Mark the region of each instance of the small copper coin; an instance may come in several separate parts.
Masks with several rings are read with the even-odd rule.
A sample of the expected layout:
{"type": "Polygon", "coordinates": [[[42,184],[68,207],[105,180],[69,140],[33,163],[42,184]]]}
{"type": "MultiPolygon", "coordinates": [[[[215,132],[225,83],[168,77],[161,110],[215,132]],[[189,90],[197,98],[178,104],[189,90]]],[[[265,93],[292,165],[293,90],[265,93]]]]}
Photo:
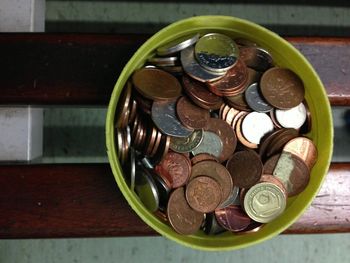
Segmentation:
{"type": "Polygon", "coordinates": [[[298,137],[296,138],[291,140],[284,146],[283,151],[285,152],[289,152],[299,157],[306,163],[310,170],[311,170],[315,163],[316,163],[318,154],[317,149],[314,143],[309,139],[305,137],[298,137]]]}
{"type": "Polygon", "coordinates": [[[155,155],[152,159],[153,163],[156,164],[160,163],[165,157],[168,152],[170,144],[170,136],[164,135],[162,135],[161,139],[160,144],[157,151],[155,155]]]}
{"type": "Polygon", "coordinates": [[[279,129],[279,130],[274,131],[267,134],[262,138],[262,141],[259,148],[259,154],[262,159],[264,159],[269,146],[276,136],[282,132],[283,132],[283,129],[279,129]]]}
{"type": "Polygon", "coordinates": [[[215,210],[215,215],[218,222],[221,226],[227,230],[234,232],[238,232],[243,230],[247,228],[251,223],[252,219],[248,217],[248,215],[244,212],[240,206],[236,205],[232,205],[227,207],[215,210]]]}
{"type": "Polygon", "coordinates": [[[280,156],[280,154],[276,154],[272,156],[264,163],[263,168],[263,174],[273,174],[273,172],[276,166],[280,156]]]}
{"type": "Polygon", "coordinates": [[[240,50],[240,58],[245,62],[247,66],[261,72],[265,71],[271,67],[273,66],[273,60],[271,56],[267,51],[260,47],[255,47],[249,46],[251,47],[241,47],[240,50]]]}
{"type": "Polygon", "coordinates": [[[298,131],[294,129],[290,128],[286,129],[282,129],[282,131],[272,139],[266,151],[266,157],[269,157],[281,151],[287,142],[298,136],[298,131]]]}
{"type": "Polygon", "coordinates": [[[192,209],[188,204],[185,197],[185,192],[183,186],[173,191],[170,196],[168,203],[167,210],[167,217],[171,225],[176,232],[180,234],[186,235],[195,234],[200,228],[202,224],[204,218],[203,213],[198,212],[192,209]]]}
{"type": "Polygon", "coordinates": [[[215,180],[209,177],[205,176],[198,176],[193,179],[187,184],[186,189],[186,198],[190,206],[195,210],[199,212],[206,213],[212,212],[217,208],[220,203],[222,199],[222,194],[220,186],[215,180]]]}
{"type": "Polygon", "coordinates": [[[205,161],[213,161],[218,162],[217,158],[209,154],[205,153],[202,153],[195,155],[191,160],[192,165],[194,165],[200,162],[205,161]]]}
{"type": "Polygon", "coordinates": [[[162,133],[161,132],[157,130],[157,133],[154,145],[153,146],[152,150],[149,155],[149,156],[153,157],[156,153],[158,150],[160,143],[162,135],[162,133]]]}
{"type": "Polygon", "coordinates": [[[242,129],[242,125],[241,125],[244,118],[248,113],[244,112],[244,114],[240,115],[240,116],[237,120],[237,124],[235,124],[235,129],[237,137],[240,143],[241,143],[246,147],[250,149],[256,149],[258,148],[258,144],[252,143],[247,140],[243,135],[241,129],[242,129]]]}
{"type": "Polygon", "coordinates": [[[126,86],[122,91],[120,98],[119,98],[117,107],[115,115],[116,121],[116,126],[119,128],[125,128],[127,125],[129,121],[129,116],[130,114],[129,107],[131,96],[132,86],[129,80],[126,84],[126,86]]]}
{"type": "Polygon", "coordinates": [[[258,232],[264,225],[264,224],[257,222],[256,222],[252,220],[251,224],[246,228],[238,233],[236,233],[240,235],[243,234],[248,234],[258,232]]]}
{"type": "Polygon", "coordinates": [[[260,89],[258,85],[258,83],[252,83],[245,91],[245,97],[246,101],[250,108],[251,108],[255,111],[260,112],[268,112],[272,110],[274,108],[269,104],[267,103],[260,93],[260,89]]]}
{"type": "Polygon", "coordinates": [[[234,119],[241,111],[238,110],[232,107],[231,107],[227,113],[225,119],[224,119],[228,124],[232,126],[233,121],[234,119]]]}
{"type": "Polygon", "coordinates": [[[224,121],[220,119],[212,118],[210,118],[206,127],[205,130],[215,133],[219,136],[223,144],[223,150],[221,154],[218,158],[220,162],[222,162],[228,159],[233,153],[235,149],[237,144],[237,140],[236,135],[231,126],[224,121]]]}
{"type": "Polygon", "coordinates": [[[233,179],[235,185],[241,188],[249,188],[255,184],[259,181],[262,174],[263,165],[258,154],[251,150],[246,150],[248,151],[244,151],[236,152],[227,162],[226,167],[230,173],[233,179]]]}
{"type": "Polygon", "coordinates": [[[129,107],[130,114],[129,119],[128,125],[129,123],[129,125],[133,123],[137,115],[137,104],[136,100],[132,99],[132,100],[129,107]]]}
{"type": "Polygon", "coordinates": [[[288,197],[296,195],[300,193],[305,189],[309,182],[310,178],[310,172],[308,167],[304,161],[297,156],[293,154],[286,152],[282,152],[282,153],[274,170],[273,175],[280,179],[285,187],[288,193],[288,197]]]}
{"type": "Polygon", "coordinates": [[[221,189],[222,189],[222,199],[221,203],[225,201],[229,197],[233,187],[233,181],[231,176],[227,169],[222,165],[219,163],[209,160],[211,161],[203,161],[196,164],[192,167],[192,170],[190,180],[191,180],[196,177],[201,176],[206,176],[210,177],[215,180],[219,184],[221,189]]]}
{"type": "Polygon", "coordinates": [[[219,118],[225,120],[227,114],[230,109],[230,106],[226,105],[227,104],[222,104],[221,108],[220,106],[219,114],[219,118]]]}
{"type": "Polygon", "coordinates": [[[162,70],[156,69],[143,68],[143,69],[136,70],[132,76],[132,80],[135,87],[139,93],[148,99],[155,100],[165,100],[172,99],[176,98],[180,96],[182,87],[178,80],[170,74],[162,70]]]}
{"type": "Polygon", "coordinates": [[[177,101],[176,108],[177,115],[181,123],[186,127],[194,129],[201,129],[205,127],[210,117],[209,111],[199,107],[194,104],[186,97],[179,97],[181,98],[177,101]]]}
{"type": "Polygon", "coordinates": [[[231,96],[225,97],[225,100],[228,105],[242,111],[251,111],[251,109],[247,103],[245,99],[244,93],[240,93],[240,94],[233,96],[231,96]]]}
{"type": "Polygon", "coordinates": [[[274,67],[265,72],[262,77],[260,83],[261,90],[263,95],[267,102],[277,108],[282,109],[289,109],[298,106],[304,99],[304,94],[305,92],[303,83],[299,76],[292,71],[284,68],[274,67]]]}
{"type": "Polygon", "coordinates": [[[163,168],[162,172],[167,172],[172,179],[172,188],[177,188],[181,186],[185,185],[189,178],[191,173],[191,169],[190,162],[187,157],[181,154],[173,152],[168,152],[168,153],[159,165],[163,168]]]}

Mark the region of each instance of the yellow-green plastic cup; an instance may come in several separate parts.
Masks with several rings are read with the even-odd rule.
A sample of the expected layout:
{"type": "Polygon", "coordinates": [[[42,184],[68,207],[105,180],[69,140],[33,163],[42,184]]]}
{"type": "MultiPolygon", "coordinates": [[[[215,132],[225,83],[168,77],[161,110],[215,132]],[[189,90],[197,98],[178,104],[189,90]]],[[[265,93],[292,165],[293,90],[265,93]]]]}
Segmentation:
{"type": "Polygon", "coordinates": [[[132,57],[122,71],[112,93],[107,115],[106,126],[106,141],[109,160],[115,179],[121,191],[131,207],[142,219],[146,223],[160,234],[179,243],[192,248],[211,251],[218,251],[238,249],[250,246],[271,238],[277,235],[286,229],[297,220],[311,203],[319,190],[329,168],[333,145],[333,128],[330,105],[323,86],[317,74],[303,55],[290,44],[276,34],[254,23],[241,19],[225,16],[200,16],[178,21],[164,28],[154,35],[143,44],[132,57]],[[209,236],[200,231],[195,235],[179,235],[169,226],[162,222],[144,207],[138,198],[128,187],[123,177],[115,146],[114,119],[117,103],[121,92],[126,82],[135,70],[143,66],[148,57],[152,55],[157,48],[182,36],[198,32],[202,33],[209,32],[219,32],[235,38],[239,37],[249,39],[257,43],[271,53],[277,65],[291,69],[302,78],[305,88],[305,95],[312,118],[312,130],[308,135],[316,145],[319,153],[317,162],[312,170],[310,182],[305,190],[295,198],[289,198],[285,212],[275,220],[265,225],[262,229],[255,233],[239,235],[228,232],[215,236],[209,236]]]}

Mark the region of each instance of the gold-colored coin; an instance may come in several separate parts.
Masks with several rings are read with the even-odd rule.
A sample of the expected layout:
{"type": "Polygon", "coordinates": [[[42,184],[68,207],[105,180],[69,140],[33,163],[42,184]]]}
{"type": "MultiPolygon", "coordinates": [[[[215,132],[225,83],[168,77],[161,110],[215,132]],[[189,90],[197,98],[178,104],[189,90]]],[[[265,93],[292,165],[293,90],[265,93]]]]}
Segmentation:
{"type": "Polygon", "coordinates": [[[276,218],[285,210],[286,204],[286,198],[282,190],[277,185],[270,183],[263,182],[255,185],[248,190],[244,198],[244,208],[249,217],[258,222],[262,223],[266,223],[270,222],[276,218]]]}

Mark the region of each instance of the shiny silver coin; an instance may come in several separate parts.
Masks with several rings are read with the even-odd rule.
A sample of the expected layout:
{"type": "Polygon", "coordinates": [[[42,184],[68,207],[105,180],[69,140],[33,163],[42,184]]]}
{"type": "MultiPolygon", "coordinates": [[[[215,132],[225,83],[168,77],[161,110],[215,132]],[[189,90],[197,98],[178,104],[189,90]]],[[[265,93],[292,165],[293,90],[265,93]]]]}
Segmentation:
{"type": "Polygon", "coordinates": [[[154,167],[152,163],[148,158],[149,157],[145,157],[141,159],[142,164],[146,167],[145,168],[149,169],[153,169],[154,167]]]}
{"type": "Polygon", "coordinates": [[[168,135],[176,137],[186,137],[190,136],[194,129],[189,129],[183,126],[178,119],[176,115],[176,100],[171,101],[154,101],[152,105],[151,116],[154,123],[159,130],[168,135]]]}
{"type": "Polygon", "coordinates": [[[238,201],[239,203],[239,188],[236,186],[234,186],[230,195],[224,202],[222,202],[218,208],[224,208],[230,205],[237,204],[238,201]]]}
{"type": "Polygon", "coordinates": [[[152,176],[148,170],[143,166],[141,162],[137,162],[136,172],[135,185],[135,192],[138,196],[140,200],[144,205],[150,212],[154,212],[158,210],[159,206],[159,193],[154,180],[152,176]]]}
{"type": "Polygon", "coordinates": [[[181,51],[181,60],[182,66],[185,72],[191,77],[201,82],[210,82],[218,80],[222,78],[225,74],[225,72],[221,73],[212,72],[205,69],[199,65],[194,56],[194,48],[195,47],[191,46],[181,51]]]}
{"type": "Polygon", "coordinates": [[[218,158],[221,154],[223,149],[223,143],[218,135],[215,133],[207,131],[203,131],[203,137],[202,141],[192,152],[193,156],[202,153],[206,153],[214,156],[218,158]]]}
{"type": "Polygon", "coordinates": [[[252,110],[259,112],[269,112],[274,108],[269,104],[268,104],[261,94],[259,88],[258,83],[253,83],[246,89],[245,94],[245,98],[247,103],[252,110]]]}
{"type": "Polygon", "coordinates": [[[307,116],[307,112],[304,104],[302,103],[301,103],[297,106],[287,110],[283,110],[277,109],[275,111],[275,115],[276,119],[281,126],[285,128],[291,128],[298,129],[303,125],[306,120],[307,116]]]}
{"type": "Polygon", "coordinates": [[[178,58],[179,57],[152,57],[147,60],[148,62],[156,66],[175,66],[177,64],[178,58]]]}
{"type": "Polygon", "coordinates": [[[181,37],[162,46],[157,49],[157,53],[159,56],[163,56],[173,54],[182,50],[190,46],[191,46],[197,42],[199,38],[199,34],[194,34],[196,35],[188,35],[181,37]]]}
{"type": "Polygon", "coordinates": [[[181,153],[185,153],[190,152],[197,148],[202,141],[203,137],[203,130],[196,130],[188,137],[182,137],[184,138],[178,137],[171,137],[170,144],[170,149],[176,152],[181,153]]]}
{"type": "Polygon", "coordinates": [[[236,64],[239,54],[239,49],[235,42],[229,37],[225,35],[217,33],[209,33],[200,38],[197,42],[195,46],[195,56],[200,65],[206,69],[211,71],[218,72],[226,72],[236,64]]]}
{"type": "Polygon", "coordinates": [[[274,127],[273,123],[269,116],[264,113],[254,112],[252,112],[245,116],[242,122],[242,128],[241,126],[243,136],[250,142],[255,144],[259,144],[262,137],[268,133],[272,131],[273,131],[274,127]]]}

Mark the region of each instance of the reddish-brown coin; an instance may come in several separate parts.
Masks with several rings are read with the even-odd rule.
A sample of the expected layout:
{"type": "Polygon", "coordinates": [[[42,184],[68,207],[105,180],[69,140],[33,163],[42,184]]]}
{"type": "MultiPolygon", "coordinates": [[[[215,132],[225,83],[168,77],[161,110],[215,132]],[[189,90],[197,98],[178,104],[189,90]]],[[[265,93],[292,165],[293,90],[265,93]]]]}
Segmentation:
{"type": "Polygon", "coordinates": [[[126,84],[126,86],[122,91],[120,98],[119,98],[115,116],[116,120],[116,126],[119,128],[124,128],[128,125],[130,112],[129,110],[129,106],[131,97],[132,87],[132,86],[129,80],[126,84]]]}
{"type": "Polygon", "coordinates": [[[241,143],[246,147],[250,149],[256,149],[258,148],[258,144],[252,143],[247,140],[242,133],[242,122],[244,118],[248,113],[244,112],[240,112],[245,114],[238,114],[239,116],[237,120],[237,124],[235,124],[235,129],[237,137],[240,143],[241,143]]]}
{"type": "Polygon", "coordinates": [[[248,227],[241,231],[236,234],[244,234],[242,235],[247,234],[254,233],[259,231],[264,225],[264,224],[257,222],[256,222],[252,220],[252,221],[248,227]]]}
{"type": "Polygon", "coordinates": [[[239,205],[231,205],[224,208],[218,209],[215,210],[215,215],[218,222],[221,226],[227,230],[234,232],[236,232],[241,231],[245,229],[250,225],[252,221],[239,205]]]}
{"type": "Polygon", "coordinates": [[[278,186],[283,192],[286,198],[288,197],[288,194],[286,189],[282,182],[276,177],[272,175],[272,173],[270,174],[263,174],[259,182],[266,182],[274,184],[278,186]]]}
{"type": "Polygon", "coordinates": [[[261,79],[260,84],[261,91],[266,101],[275,107],[281,109],[289,109],[295,107],[301,103],[304,99],[304,94],[305,92],[303,83],[299,76],[292,71],[288,69],[284,68],[275,67],[266,71],[263,75],[261,79]]]}
{"type": "Polygon", "coordinates": [[[291,140],[284,146],[283,151],[292,153],[293,154],[298,156],[299,157],[306,163],[310,170],[311,170],[315,163],[316,163],[318,154],[317,149],[314,143],[309,139],[305,137],[298,137],[296,138],[291,140]]]}
{"type": "Polygon", "coordinates": [[[269,157],[281,151],[287,142],[298,136],[298,131],[294,129],[290,128],[286,129],[284,129],[272,139],[266,151],[266,157],[269,157]]]}
{"type": "Polygon", "coordinates": [[[233,186],[233,181],[231,176],[227,169],[221,164],[210,160],[211,161],[203,161],[196,164],[192,167],[192,170],[190,180],[191,180],[199,176],[206,176],[210,177],[216,181],[220,186],[222,190],[222,201],[221,203],[225,201],[230,196],[233,186]]]}
{"type": "Polygon", "coordinates": [[[227,113],[225,119],[224,119],[228,124],[232,126],[233,121],[236,115],[237,116],[241,111],[238,110],[232,107],[231,107],[227,113]]]}
{"type": "Polygon", "coordinates": [[[276,166],[280,156],[280,154],[276,154],[272,156],[264,163],[263,168],[263,174],[273,174],[273,172],[276,166]]]}
{"type": "Polygon", "coordinates": [[[172,179],[172,188],[177,188],[186,184],[187,180],[188,180],[191,173],[191,167],[190,162],[187,157],[181,154],[174,152],[168,152],[167,154],[160,164],[159,164],[162,168],[161,172],[164,172],[169,174],[169,175],[172,179]]]}
{"type": "Polygon", "coordinates": [[[259,47],[249,46],[245,46],[240,48],[240,57],[248,67],[252,68],[255,70],[262,72],[273,66],[273,60],[270,54],[265,50],[259,47]]]}
{"type": "Polygon", "coordinates": [[[243,151],[237,152],[227,161],[226,167],[230,173],[233,179],[235,185],[241,188],[249,188],[255,184],[259,181],[262,174],[263,165],[258,154],[252,150],[243,151]]]}
{"type": "Polygon", "coordinates": [[[220,185],[216,181],[210,177],[206,176],[199,176],[194,178],[187,184],[186,189],[186,199],[191,207],[198,212],[207,213],[214,211],[220,203],[222,199],[222,193],[220,185]]]}
{"type": "Polygon", "coordinates": [[[229,96],[225,97],[225,100],[228,105],[235,108],[239,110],[246,111],[251,111],[251,109],[247,103],[245,99],[244,93],[240,93],[240,94],[233,96],[229,96]]]}
{"type": "Polygon", "coordinates": [[[192,165],[194,165],[200,162],[205,161],[213,161],[218,162],[217,158],[212,155],[205,153],[202,153],[198,154],[193,157],[192,157],[191,161],[192,165]]]}
{"type": "Polygon", "coordinates": [[[233,153],[235,149],[237,144],[237,140],[236,135],[231,126],[224,121],[220,119],[214,118],[210,118],[207,124],[207,126],[204,130],[212,132],[217,134],[220,138],[223,144],[223,149],[219,157],[219,161],[222,162],[228,159],[233,153]]]}
{"type": "Polygon", "coordinates": [[[155,100],[164,100],[173,99],[179,97],[181,93],[181,85],[177,79],[172,75],[162,70],[150,68],[143,68],[135,71],[132,77],[133,84],[139,93],[148,99],[155,100]]]}
{"type": "Polygon", "coordinates": [[[168,152],[170,145],[170,141],[171,137],[166,135],[162,134],[161,140],[157,151],[155,155],[152,159],[153,163],[155,164],[159,164],[165,157],[168,152]]]}
{"type": "Polygon", "coordinates": [[[205,109],[199,107],[194,104],[186,97],[179,97],[181,98],[177,101],[176,108],[177,116],[182,124],[186,127],[194,129],[201,129],[205,127],[210,117],[209,111],[205,109]]]}
{"type": "Polygon", "coordinates": [[[267,134],[262,138],[262,141],[259,148],[259,154],[262,159],[265,160],[265,158],[266,152],[270,144],[274,139],[276,136],[282,132],[283,132],[283,129],[279,129],[279,130],[274,131],[267,134]]]}
{"type": "Polygon", "coordinates": [[[202,224],[204,217],[203,213],[193,210],[188,204],[185,197],[185,192],[183,186],[174,190],[171,194],[168,202],[167,211],[167,217],[171,225],[176,232],[180,234],[186,235],[195,234],[200,228],[202,224]]]}

